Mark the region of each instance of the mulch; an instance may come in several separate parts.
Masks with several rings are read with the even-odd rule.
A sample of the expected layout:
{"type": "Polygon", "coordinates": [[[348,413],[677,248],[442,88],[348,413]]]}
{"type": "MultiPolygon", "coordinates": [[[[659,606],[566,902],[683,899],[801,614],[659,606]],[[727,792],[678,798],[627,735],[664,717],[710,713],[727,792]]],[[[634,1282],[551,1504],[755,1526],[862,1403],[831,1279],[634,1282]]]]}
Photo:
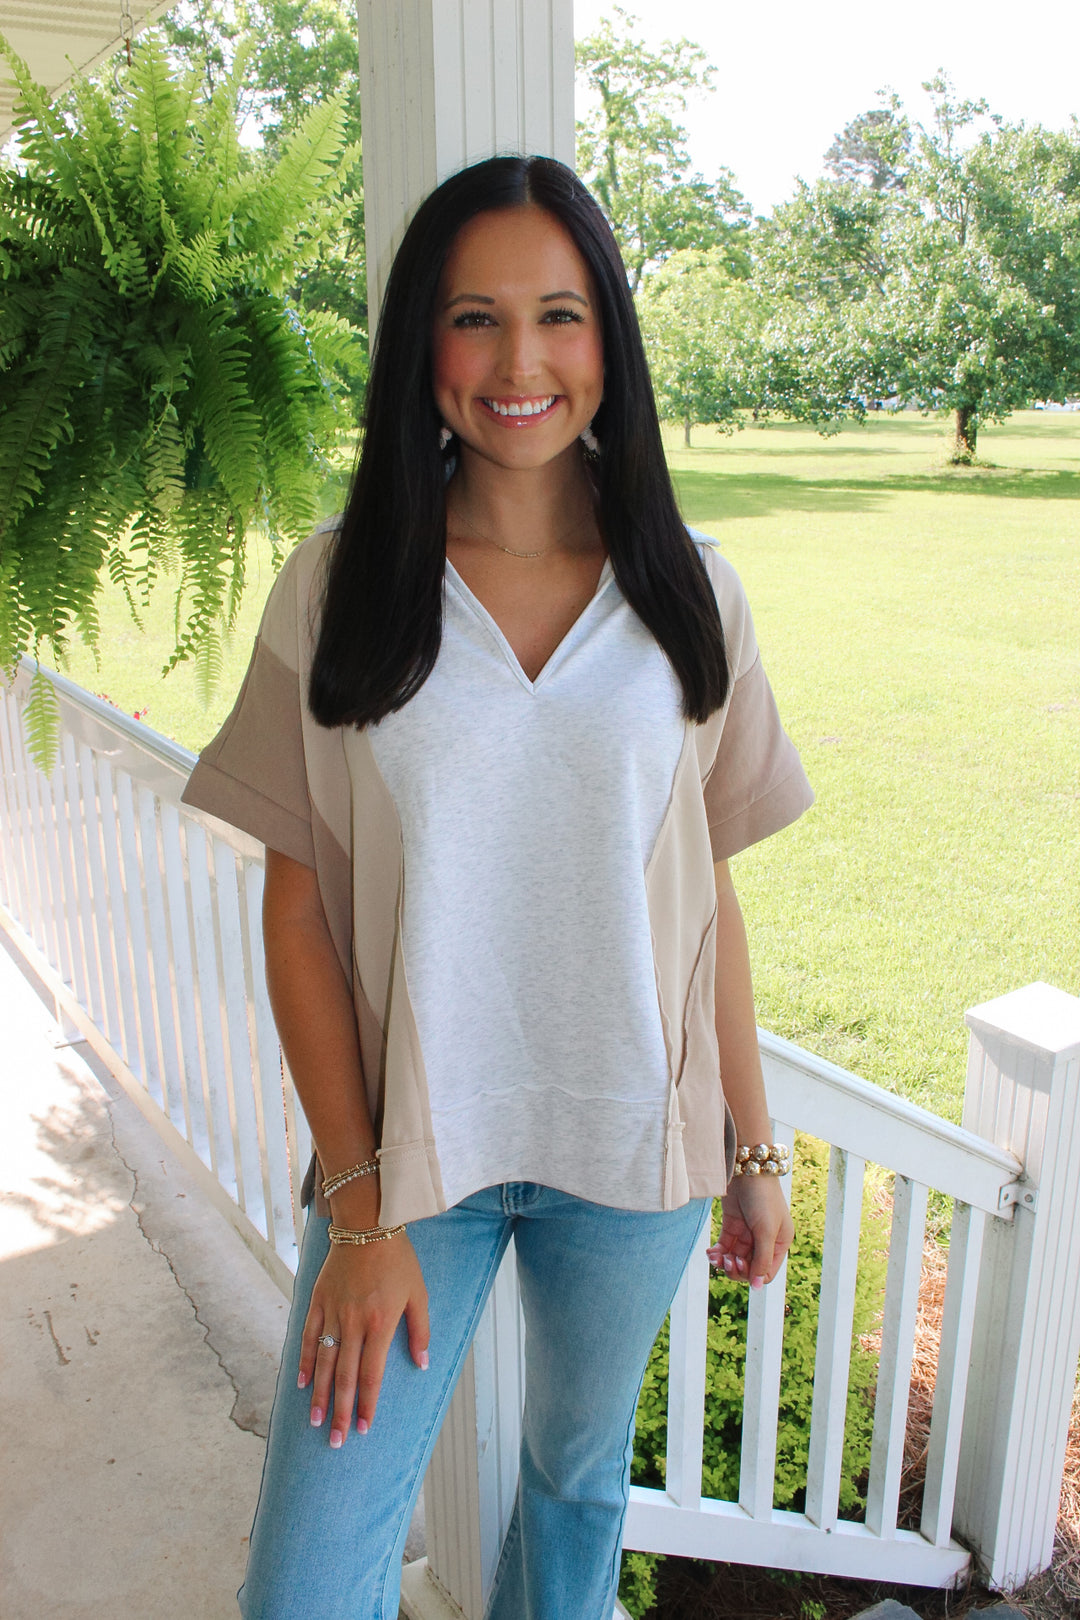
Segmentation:
{"type": "MultiPolygon", "coordinates": [[[[658,1585],[659,1602],[650,1620],[850,1620],[887,1597],[908,1605],[924,1620],[953,1620],[1001,1602],[1001,1594],[993,1593],[973,1578],[955,1589],[918,1588],[758,1569],[751,1566],[669,1558],[662,1567],[658,1585]]],[[[948,1252],[930,1238],[925,1243],[899,1515],[900,1525],[918,1528],[940,1334],[948,1252]]],[[[1053,1560],[1050,1569],[1007,1600],[1030,1620],[1080,1620],[1080,1394],[1073,1407],[1053,1560]]]]}

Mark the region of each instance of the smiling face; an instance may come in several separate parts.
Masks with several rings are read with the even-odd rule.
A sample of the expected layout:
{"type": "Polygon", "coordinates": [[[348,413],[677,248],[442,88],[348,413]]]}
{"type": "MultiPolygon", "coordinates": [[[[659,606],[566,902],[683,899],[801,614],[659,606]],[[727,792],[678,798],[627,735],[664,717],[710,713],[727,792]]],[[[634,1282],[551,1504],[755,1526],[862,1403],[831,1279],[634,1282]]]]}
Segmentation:
{"type": "Polygon", "coordinates": [[[451,247],[436,296],[432,358],[435,402],[444,422],[457,436],[463,449],[504,467],[518,469],[542,466],[576,448],[577,437],[590,422],[603,396],[603,357],[599,316],[591,276],[570,235],[553,216],[533,205],[478,214],[462,228],[451,247]]]}

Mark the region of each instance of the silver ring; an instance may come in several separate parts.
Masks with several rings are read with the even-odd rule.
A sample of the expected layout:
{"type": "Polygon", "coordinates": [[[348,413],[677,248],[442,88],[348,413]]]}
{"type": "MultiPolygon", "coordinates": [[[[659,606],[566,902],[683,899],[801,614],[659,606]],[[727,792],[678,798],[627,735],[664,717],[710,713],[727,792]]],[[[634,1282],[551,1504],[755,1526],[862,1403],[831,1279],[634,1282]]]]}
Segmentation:
{"type": "Polygon", "coordinates": [[[319,1345],[329,1349],[337,1347],[341,1341],[328,1333],[321,1336],[318,1341],[319,1345]]]}

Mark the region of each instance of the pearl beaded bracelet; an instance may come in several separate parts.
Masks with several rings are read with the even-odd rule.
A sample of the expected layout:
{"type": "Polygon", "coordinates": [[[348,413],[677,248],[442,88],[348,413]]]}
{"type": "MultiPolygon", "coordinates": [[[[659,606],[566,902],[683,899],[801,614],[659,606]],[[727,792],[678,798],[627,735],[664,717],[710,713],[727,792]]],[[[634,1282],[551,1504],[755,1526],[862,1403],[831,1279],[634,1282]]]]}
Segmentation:
{"type": "Polygon", "coordinates": [[[778,1177],[788,1174],[791,1168],[788,1147],[784,1144],[760,1143],[752,1146],[740,1145],[737,1150],[734,1175],[769,1175],[778,1177]]]}

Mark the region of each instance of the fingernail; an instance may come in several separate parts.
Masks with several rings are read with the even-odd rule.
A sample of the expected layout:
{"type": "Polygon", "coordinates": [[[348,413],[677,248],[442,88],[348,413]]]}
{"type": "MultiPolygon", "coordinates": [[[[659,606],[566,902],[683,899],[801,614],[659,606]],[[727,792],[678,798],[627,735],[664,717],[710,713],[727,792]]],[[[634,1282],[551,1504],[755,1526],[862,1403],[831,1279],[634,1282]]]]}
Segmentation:
{"type": "Polygon", "coordinates": [[[324,1414],[322,1409],[316,1406],[311,1408],[310,1417],[311,1426],[319,1427],[322,1423],[324,1414]]]}
{"type": "Polygon", "coordinates": [[[426,1350],[419,1353],[418,1364],[421,1370],[427,1370],[429,1366],[429,1356],[426,1350]]]}
{"type": "Polygon", "coordinates": [[[366,1434],[369,1430],[369,1424],[364,1418],[358,1418],[357,1423],[357,1432],[361,1434],[366,1434]]]}
{"type": "Polygon", "coordinates": [[[730,1276],[733,1270],[733,1262],[731,1256],[724,1256],[722,1262],[725,1273],[730,1276]]]}
{"type": "Polygon", "coordinates": [[[765,1283],[765,1278],[759,1275],[752,1279],[751,1286],[755,1289],[761,1289],[765,1283]]]}
{"type": "Polygon", "coordinates": [[[308,1383],[308,1376],[302,1371],[298,1373],[297,1386],[300,1389],[304,1389],[308,1383]]]}
{"type": "Polygon", "coordinates": [[[343,1436],[341,1432],[337,1430],[332,1430],[329,1440],[330,1447],[336,1449],[340,1448],[343,1442],[343,1436]]]}

